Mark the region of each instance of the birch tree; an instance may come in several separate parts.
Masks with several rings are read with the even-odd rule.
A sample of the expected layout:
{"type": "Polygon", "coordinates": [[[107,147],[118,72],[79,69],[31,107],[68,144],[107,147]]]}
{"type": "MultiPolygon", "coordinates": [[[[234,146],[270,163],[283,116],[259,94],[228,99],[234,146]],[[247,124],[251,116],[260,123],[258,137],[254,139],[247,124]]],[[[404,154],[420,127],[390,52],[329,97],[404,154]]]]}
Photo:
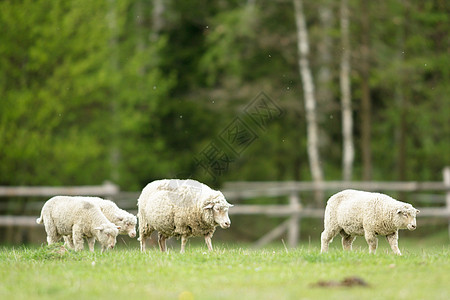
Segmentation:
{"type": "Polygon", "coordinates": [[[165,4],[163,0],[155,0],[153,1],[152,22],[152,28],[153,30],[150,39],[152,40],[150,41],[155,41],[159,38],[160,32],[164,27],[165,25],[165,21],[163,15],[166,9],[165,4]]]}
{"type": "Polygon", "coordinates": [[[340,71],[341,106],[342,112],[342,125],[343,147],[342,151],[343,159],[343,180],[349,181],[352,177],[353,164],[354,160],[353,127],[352,107],[351,102],[350,71],[350,53],[349,30],[349,17],[348,0],[341,0],[340,15],[341,38],[342,46],[342,51],[340,71]]]}
{"type": "MultiPolygon", "coordinates": [[[[303,9],[303,5],[302,0],[293,0],[297,32],[297,42],[299,57],[298,61],[301,79],[303,86],[305,108],[306,112],[307,130],[307,149],[312,177],[314,182],[319,183],[323,181],[323,174],[320,162],[318,131],[318,128],[316,112],[316,103],[314,85],[312,74],[309,65],[309,47],[308,34],[303,9]]],[[[320,203],[322,194],[317,192],[316,195],[316,201],[320,203]]]]}
{"type": "Polygon", "coordinates": [[[363,0],[361,4],[362,6],[361,12],[362,32],[361,59],[361,75],[362,79],[361,86],[362,91],[361,104],[361,117],[362,121],[361,128],[361,148],[363,168],[363,180],[372,180],[372,162],[371,139],[371,103],[369,79],[369,59],[370,55],[369,40],[369,36],[370,32],[369,27],[369,7],[368,9],[369,2],[363,0]]]}
{"type": "MultiPolygon", "coordinates": [[[[111,122],[112,120],[111,144],[109,156],[111,173],[111,179],[115,182],[120,182],[120,170],[121,153],[119,145],[119,133],[117,129],[119,124],[119,107],[118,100],[113,97],[110,102],[111,122]]],[[[110,70],[116,75],[119,69],[118,48],[118,31],[119,31],[117,19],[117,4],[115,0],[108,0],[108,13],[107,17],[110,34],[109,44],[110,48],[110,70]]],[[[112,89],[114,89],[116,85],[113,79],[112,89]]]]}
{"type": "MultiPolygon", "coordinates": [[[[397,158],[398,180],[402,181],[406,180],[406,139],[407,123],[406,119],[407,113],[406,109],[408,105],[408,103],[404,88],[406,75],[403,69],[405,63],[404,59],[405,47],[405,20],[407,19],[406,10],[407,9],[402,10],[402,14],[401,22],[397,28],[397,37],[398,53],[396,58],[400,67],[399,70],[395,90],[395,101],[399,111],[399,123],[396,129],[396,143],[398,146],[397,158]]],[[[404,0],[400,0],[401,7],[408,7],[408,3],[404,0]]]]}
{"type": "Polygon", "coordinates": [[[319,17],[321,29],[321,37],[318,46],[318,58],[320,64],[317,75],[317,98],[320,112],[320,107],[330,107],[333,100],[333,78],[331,69],[333,60],[332,54],[333,44],[332,32],[334,23],[333,8],[333,1],[329,0],[322,1],[319,10],[319,17]]]}

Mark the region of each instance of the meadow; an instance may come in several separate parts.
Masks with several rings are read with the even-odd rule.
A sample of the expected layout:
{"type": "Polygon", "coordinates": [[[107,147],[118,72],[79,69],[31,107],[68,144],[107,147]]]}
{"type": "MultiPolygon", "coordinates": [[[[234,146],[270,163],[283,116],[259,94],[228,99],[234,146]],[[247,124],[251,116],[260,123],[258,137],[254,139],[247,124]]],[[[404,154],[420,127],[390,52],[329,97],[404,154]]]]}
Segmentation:
{"type": "Polygon", "coordinates": [[[396,256],[391,253],[385,241],[380,240],[380,245],[376,255],[369,255],[363,239],[358,239],[353,252],[345,252],[340,249],[340,241],[334,241],[329,253],[320,254],[318,243],[306,243],[294,249],[287,249],[281,243],[262,249],[254,249],[249,245],[216,243],[214,252],[207,252],[204,244],[190,244],[185,254],[179,254],[175,247],[165,254],[154,248],[142,254],[135,246],[120,247],[102,254],[97,250],[93,253],[86,251],[79,252],[67,251],[61,244],[36,246],[0,247],[0,299],[171,299],[389,299],[450,299],[450,249],[447,236],[443,234],[436,238],[424,240],[412,239],[399,240],[404,256],[396,256]],[[344,282],[350,276],[350,282],[344,282]]]}

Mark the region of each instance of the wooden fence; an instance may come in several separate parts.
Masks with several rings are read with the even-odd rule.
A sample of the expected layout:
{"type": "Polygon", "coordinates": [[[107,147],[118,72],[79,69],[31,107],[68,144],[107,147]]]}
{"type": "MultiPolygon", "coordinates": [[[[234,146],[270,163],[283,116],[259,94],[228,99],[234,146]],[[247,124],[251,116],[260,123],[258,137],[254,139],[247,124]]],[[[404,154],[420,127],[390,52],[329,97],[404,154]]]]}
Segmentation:
{"type": "MultiPolygon", "coordinates": [[[[340,181],[316,183],[310,182],[227,182],[221,190],[229,202],[236,205],[230,210],[230,215],[258,215],[288,217],[285,221],[262,237],[255,244],[256,248],[262,246],[287,233],[287,242],[289,246],[295,247],[299,241],[301,219],[306,217],[311,218],[323,218],[324,211],[323,207],[306,206],[302,201],[299,194],[318,191],[329,192],[335,192],[345,189],[356,189],[369,191],[414,193],[415,192],[440,192],[445,198],[442,206],[426,207],[418,207],[421,211],[418,217],[434,217],[447,218],[449,222],[449,237],[450,235],[450,167],[446,167],[443,172],[444,181],[438,182],[344,182],[340,181]],[[287,204],[245,204],[246,200],[262,197],[266,198],[277,197],[288,198],[287,204]]],[[[38,196],[48,198],[55,195],[70,195],[103,196],[114,200],[119,206],[136,214],[136,201],[140,192],[121,192],[118,187],[108,182],[100,186],[56,187],[0,187],[0,197],[38,196]]],[[[36,226],[36,216],[0,216],[0,226],[36,226]]],[[[44,202],[39,202],[39,210],[44,202]]]]}

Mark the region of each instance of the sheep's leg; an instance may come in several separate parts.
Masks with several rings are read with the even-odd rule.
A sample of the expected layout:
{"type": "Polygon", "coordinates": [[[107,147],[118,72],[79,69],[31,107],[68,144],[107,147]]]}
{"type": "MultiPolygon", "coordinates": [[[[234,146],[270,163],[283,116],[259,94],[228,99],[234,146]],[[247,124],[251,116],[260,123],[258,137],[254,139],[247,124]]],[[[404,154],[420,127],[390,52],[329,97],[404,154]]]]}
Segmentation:
{"type": "Polygon", "coordinates": [[[58,242],[60,238],[58,234],[54,233],[56,234],[51,234],[49,235],[48,233],[47,237],[47,241],[48,245],[50,245],[58,242]]]}
{"type": "Polygon", "coordinates": [[[140,246],[141,252],[145,252],[146,250],[146,239],[148,239],[144,236],[140,234],[139,238],[138,239],[140,242],[140,246]]]}
{"type": "Polygon", "coordinates": [[[182,236],[181,239],[181,248],[180,253],[184,253],[185,251],[185,246],[187,242],[188,238],[186,236],[182,236]]]}
{"type": "Polygon", "coordinates": [[[48,245],[50,245],[58,242],[59,241],[59,237],[56,235],[48,235],[47,237],[47,241],[48,245]]]}
{"type": "Polygon", "coordinates": [[[168,238],[160,233],[158,233],[158,239],[159,247],[161,252],[165,252],[166,250],[166,239],[168,238]]]}
{"type": "Polygon", "coordinates": [[[205,235],[205,242],[207,246],[209,251],[213,251],[213,249],[211,240],[212,238],[212,234],[209,234],[205,235]]]}
{"type": "Polygon", "coordinates": [[[145,252],[146,250],[146,241],[149,237],[150,239],[151,231],[150,234],[146,235],[143,231],[139,230],[139,236],[138,240],[140,241],[140,246],[141,252],[145,252]]]}
{"type": "Polygon", "coordinates": [[[390,245],[393,252],[398,255],[402,255],[398,247],[398,231],[397,231],[392,234],[388,235],[386,235],[386,238],[390,245]]]}
{"type": "Polygon", "coordinates": [[[83,243],[84,243],[82,234],[79,227],[80,226],[74,225],[72,229],[73,242],[75,250],[75,251],[79,251],[83,250],[83,243]]]}
{"type": "Polygon", "coordinates": [[[352,246],[353,242],[354,241],[356,237],[350,235],[346,233],[342,229],[340,233],[342,237],[342,245],[344,250],[350,251],[352,250],[352,246]]]}
{"type": "Polygon", "coordinates": [[[140,246],[141,252],[145,252],[146,250],[146,241],[147,237],[144,232],[145,230],[145,226],[142,221],[142,217],[138,214],[139,220],[139,236],[138,240],[140,241],[140,246]]]}
{"type": "Polygon", "coordinates": [[[375,254],[377,248],[378,240],[375,234],[375,233],[366,231],[365,234],[365,238],[369,246],[369,253],[374,254],[375,254]]]}
{"type": "Polygon", "coordinates": [[[146,250],[146,243],[147,239],[151,238],[151,234],[153,233],[154,229],[144,224],[139,224],[139,236],[138,240],[140,241],[140,246],[141,252],[145,252],[146,250]]]}
{"type": "Polygon", "coordinates": [[[89,248],[89,249],[91,252],[95,252],[94,251],[95,238],[93,237],[89,237],[88,236],[87,241],[89,248]]]}
{"type": "Polygon", "coordinates": [[[74,249],[73,239],[72,235],[68,235],[63,237],[64,241],[64,245],[65,247],[70,249],[74,249]]]}
{"type": "Polygon", "coordinates": [[[47,241],[48,245],[50,245],[59,241],[60,237],[58,233],[57,232],[56,227],[51,219],[49,221],[47,217],[44,221],[45,228],[47,235],[47,241]]]}
{"type": "Polygon", "coordinates": [[[139,230],[139,236],[138,241],[140,241],[140,246],[141,252],[145,252],[146,250],[146,244],[147,236],[142,232],[144,231],[139,230]]]}
{"type": "Polygon", "coordinates": [[[329,248],[329,244],[331,243],[334,237],[338,234],[340,229],[338,227],[337,229],[331,230],[326,229],[322,232],[321,237],[321,253],[327,252],[329,248]]]}

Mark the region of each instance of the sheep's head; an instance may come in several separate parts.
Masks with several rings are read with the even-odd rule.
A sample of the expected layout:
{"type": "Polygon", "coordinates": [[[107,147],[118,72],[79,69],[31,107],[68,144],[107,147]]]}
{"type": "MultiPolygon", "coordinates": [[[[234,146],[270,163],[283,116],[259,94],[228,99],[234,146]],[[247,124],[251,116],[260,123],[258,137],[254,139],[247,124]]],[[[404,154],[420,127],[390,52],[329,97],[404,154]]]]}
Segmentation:
{"type": "Polygon", "coordinates": [[[206,203],[204,207],[202,208],[205,210],[212,210],[214,221],[217,224],[222,228],[225,229],[230,227],[231,223],[228,213],[229,208],[234,206],[228,203],[227,203],[225,199],[221,193],[220,194],[213,198],[212,201],[206,203]],[[222,198],[220,199],[216,199],[220,197],[222,198]]]}
{"type": "Polygon", "coordinates": [[[116,243],[116,238],[119,232],[120,226],[116,226],[112,223],[108,224],[104,223],[106,224],[102,224],[94,229],[96,233],[96,237],[99,242],[102,246],[102,248],[110,249],[114,248],[114,247],[116,243]]]}
{"type": "Polygon", "coordinates": [[[133,215],[123,216],[116,215],[116,220],[118,221],[114,223],[120,227],[119,232],[121,234],[127,234],[132,238],[136,237],[136,225],[137,221],[136,216],[133,215]]]}
{"type": "Polygon", "coordinates": [[[401,229],[415,230],[417,226],[416,223],[416,216],[420,211],[416,209],[410,205],[405,205],[405,206],[398,209],[397,208],[396,215],[397,220],[398,224],[398,227],[401,229]]]}

